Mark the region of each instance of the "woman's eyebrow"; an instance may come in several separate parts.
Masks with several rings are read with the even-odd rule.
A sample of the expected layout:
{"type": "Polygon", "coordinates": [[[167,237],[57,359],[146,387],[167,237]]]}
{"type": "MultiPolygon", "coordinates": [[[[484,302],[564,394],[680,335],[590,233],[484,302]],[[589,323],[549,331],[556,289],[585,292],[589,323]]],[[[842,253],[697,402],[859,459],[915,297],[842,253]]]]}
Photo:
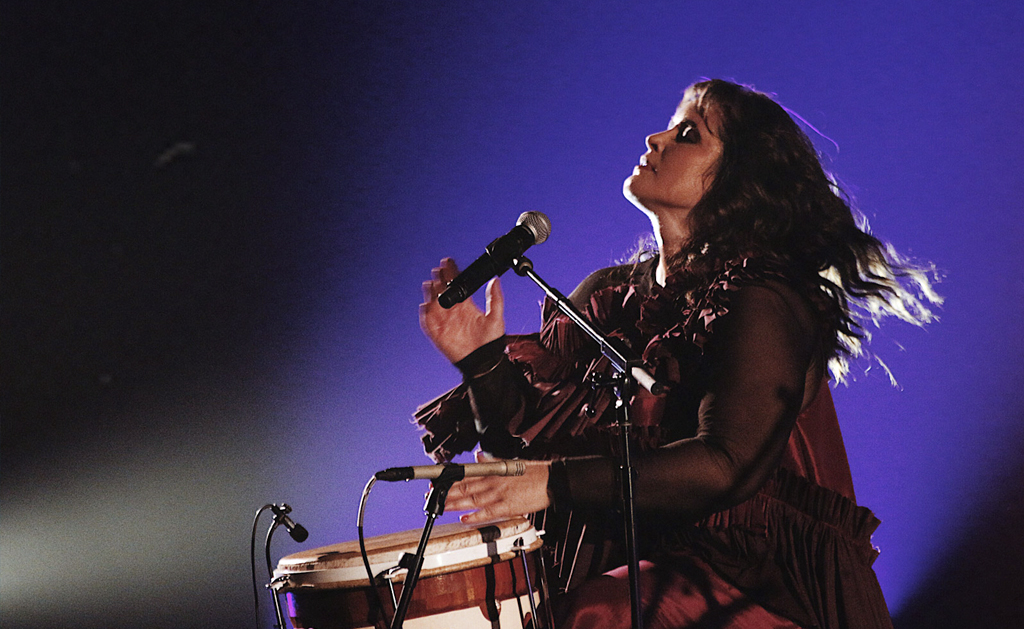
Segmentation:
{"type": "Polygon", "coordinates": [[[697,125],[697,121],[699,121],[703,129],[710,133],[710,129],[708,128],[706,123],[700,116],[692,117],[685,115],[675,116],[670,120],[670,122],[668,129],[672,129],[677,127],[681,127],[685,124],[691,124],[699,133],[702,129],[697,125]]]}
{"type": "Polygon", "coordinates": [[[680,125],[685,122],[693,122],[684,114],[675,114],[670,120],[668,127],[670,129],[680,125]]]}
{"type": "Polygon", "coordinates": [[[671,117],[668,128],[670,129],[684,122],[689,122],[695,124],[699,121],[704,128],[709,130],[707,122],[702,115],[698,112],[691,116],[681,111],[678,111],[671,117]]]}
{"type": "Polygon", "coordinates": [[[699,122],[702,129],[708,134],[717,138],[719,137],[715,130],[712,130],[706,116],[698,112],[691,118],[687,118],[687,120],[699,122]]]}
{"type": "Polygon", "coordinates": [[[706,119],[698,113],[692,117],[687,117],[683,119],[690,122],[695,124],[699,123],[702,128],[710,132],[710,128],[708,124],[706,119]]]}

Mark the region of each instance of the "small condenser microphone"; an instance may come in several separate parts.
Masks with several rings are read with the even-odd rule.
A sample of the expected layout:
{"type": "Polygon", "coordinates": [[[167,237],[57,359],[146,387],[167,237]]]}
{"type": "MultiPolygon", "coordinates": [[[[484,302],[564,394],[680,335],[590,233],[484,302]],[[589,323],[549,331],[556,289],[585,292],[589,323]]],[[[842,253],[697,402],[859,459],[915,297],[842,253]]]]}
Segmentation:
{"type": "Polygon", "coordinates": [[[457,481],[467,477],[490,476],[522,476],[527,468],[524,462],[516,460],[503,460],[490,462],[462,464],[450,464],[388,468],[375,474],[376,479],[382,481],[403,481],[419,479],[428,479],[432,480],[442,478],[446,480],[457,481]]]}

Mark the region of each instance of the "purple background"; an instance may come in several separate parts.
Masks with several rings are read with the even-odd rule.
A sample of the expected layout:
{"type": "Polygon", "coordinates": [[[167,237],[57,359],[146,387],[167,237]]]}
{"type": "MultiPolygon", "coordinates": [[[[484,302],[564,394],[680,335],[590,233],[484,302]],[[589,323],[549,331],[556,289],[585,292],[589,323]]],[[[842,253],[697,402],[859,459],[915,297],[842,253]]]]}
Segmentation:
{"type": "MultiPolygon", "coordinates": [[[[354,538],[358,495],[371,473],[387,466],[426,463],[409,417],[414,408],[457,382],[457,374],[421,336],[416,317],[421,282],[444,254],[467,264],[526,210],[544,211],[553,223],[553,237],[530,255],[546,280],[568,292],[586,273],[621,258],[649,226],[619,192],[649,133],[663,129],[686,85],[704,76],[731,78],[771,92],[832,140],[814,139],[881,237],[943,271],[941,321],[922,330],[894,322],[877,333],[873,347],[901,381],[895,390],[877,366],[834,391],[861,502],[879,514],[877,572],[899,628],[1024,626],[1024,462],[1022,221],[1024,8],[1019,2],[853,3],[512,2],[186,3],[48,3],[8,1],[0,30],[2,306],[2,496],[0,550],[3,627],[153,627],[252,626],[248,541],[252,515],[264,502],[289,502],[312,536],[300,547],[279,532],[273,556],[354,538]]],[[[370,499],[366,530],[373,536],[421,526],[424,483],[378,485],[370,499]]],[[[505,277],[510,332],[536,329],[540,291],[525,279],[505,277]]]]}

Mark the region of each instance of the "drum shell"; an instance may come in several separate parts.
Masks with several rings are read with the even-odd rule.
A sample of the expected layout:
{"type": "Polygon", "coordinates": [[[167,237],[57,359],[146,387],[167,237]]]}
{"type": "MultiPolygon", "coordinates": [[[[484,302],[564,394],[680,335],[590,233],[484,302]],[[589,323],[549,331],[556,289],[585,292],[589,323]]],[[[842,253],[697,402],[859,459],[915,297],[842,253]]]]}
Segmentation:
{"type": "MultiPolygon", "coordinates": [[[[438,526],[427,549],[427,560],[406,615],[410,625],[438,615],[437,623],[420,622],[427,626],[447,626],[440,616],[462,610],[478,610],[468,615],[480,619],[465,627],[491,627],[502,604],[517,606],[516,619],[530,617],[529,595],[535,597],[543,578],[537,551],[541,543],[536,533],[525,519],[475,528],[459,524],[438,526]],[[430,567],[432,558],[485,549],[486,553],[455,565],[430,567]],[[523,557],[524,552],[534,593],[528,592],[523,557]],[[512,543],[519,548],[519,552],[509,552],[512,543]]],[[[285,593],[287,613],[296,629],[355,629],[365,627],[386,627],[385,621],[376,610],[364,571],[361,579],[351,579],[354,562],[359,558],[354,541],[296,554],[283,559],[275,573],[279,578],[275,588],[285,593]],[[348,580],[325,576],[344,573],[348,580]]],[[[367,540],[367,547],[375,572],[379,573],[381,556],[387,556],[385,563],[395,564],[402,552],[415,552],[414,531],[367,540]]],[[[389,621],[394,613],[390,587],[386,584],[376,587],[389,621]]],[[[401,596],[404,578],[404,570],[393,578],[396,598],[401,596]]]]}
{"type": "MultiPolygon", "coordinates": [[[[419,580],[406,616],[409,621],[453,611],[478,607],[483,620],[495,620],[496,603],[522,597],[528,594],[522,560],[517,557],[503,562],[456,572],[436,575],[419,580]]],[[[388,586],[376,588],[386,610],[386,620],[380,618],[380,613],[373,613],[374,608],[369,587],[349,589],[300,589],[286,592],[285,597],[288,616],[296,629],[355,629],[365,627],[386,628],[395,611],[388,586]]],[[[542,576],[536,554],[527,554],[527,563],[530,567],[530,581],[535,590],[542,576]]],[[[529,618],[530,611],[528,602],[523,602],[522,616],[529,618]]],[[[400,598],[403,584],[396,584],[395,596],[400,598]]]]}

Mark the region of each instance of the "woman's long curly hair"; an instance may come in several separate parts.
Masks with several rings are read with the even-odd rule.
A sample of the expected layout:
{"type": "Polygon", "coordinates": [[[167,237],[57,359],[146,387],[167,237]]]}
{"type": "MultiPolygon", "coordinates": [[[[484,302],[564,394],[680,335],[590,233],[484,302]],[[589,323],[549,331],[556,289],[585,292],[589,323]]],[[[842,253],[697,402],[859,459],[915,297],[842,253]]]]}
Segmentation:
{"type": "Polygon", "coordinates": [[[668,263],[673,270],[682,270],[690,286],[707,286],[728,262],[752,256],[783,267],[798,289],[814,303],[820,315],[822,356],[836,380],[843,381],[849,370],[849,359],[864,355],[865,325],[890,315],[921,326],[935,317],[925,302],[940,304],[942,300],[932,289],[933,270],[912,263],[866,231],[867,226],[823,168],[812,142],[782,106],[761,92],[723,80],[705,80],[688,87],[684,99],[694,99],[702,116],[715,113],[719,124],[716,131],[724,147],[712,184],[689,215],[690,239],[680,254],[668,263]]]}

